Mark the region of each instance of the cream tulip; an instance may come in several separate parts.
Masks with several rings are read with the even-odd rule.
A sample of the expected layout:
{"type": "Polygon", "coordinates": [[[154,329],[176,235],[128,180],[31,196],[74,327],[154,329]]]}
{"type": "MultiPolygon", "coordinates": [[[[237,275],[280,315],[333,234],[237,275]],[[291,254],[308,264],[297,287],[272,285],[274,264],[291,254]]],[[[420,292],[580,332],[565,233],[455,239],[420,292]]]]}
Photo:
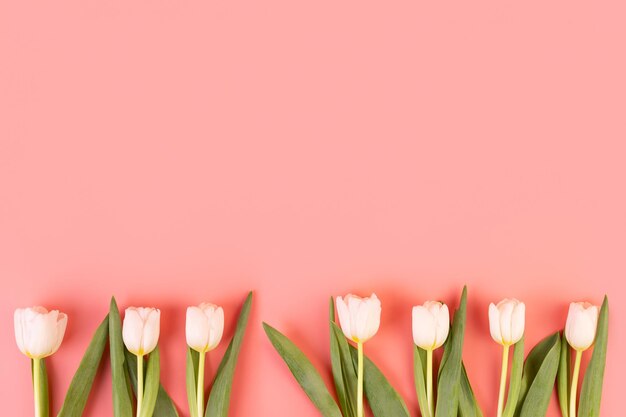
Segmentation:
{"type": "Polygon", "coordinates": [[[583,351],[588,349],[593,343],[595,338],[599,312],[599,307],[586,302],[574,302],[570,304],[565,329],[565,335],[567,340],[571,347],[578,351],[583,351]]]}
{"type": "Polygon", "coordinates": [[[448,336],[450,325],[450,319],[448,307],[446,305],[436,301],[428,301],[420,306],[414,306],[412,312],[412,326],[414,343],[421,348],[428,351],[439,348],[446,340],[448,336]]]}
{"type": "Polygon", "coordinates": [[[67,325],[67,315],[56,310],[49,311],[43,307],[38,306],[30,308],[18,309],[14,311],[14,326],[16,342],[19,350],[32,360],[32,375],[34,399],[34,417],[48,417],[47,409],[48,405],[44,403],[48,397],[45,369],[43,365],[45,358],[55,353],[61,345],[67,325]]]}
{"type": "Polygon", "coordinates": [[[130,352],[138,356],[142,356],[148,354],[155,349],[158,342],[160,330],[160,310],[154,308],[134,307],[126,308],[123,324],[123,340],[126,347],[130,352]]]}
{"type": "Polygon", "coordinates": [[[489,314],[490,332],[493,339],[498,343],[504,346],[509,346],[518,342],[522,337],[524,333],[525,323],[525,304],[515,299],[504,299],[495,306],[492,302],[489,307],[489,314]]]}
{"type": "Polygon", "coordinates": [[[582,353],[592,345],[595,339],[599,314],[599,307],[586,302],[574,302],[570,304],[564,333],[569,345],[576,350],[572,379],[570,397],[570,416],[576,416],[576,397],[582,353]]]}
{"type": "Polygon", "coordinates": [[[336,300],[336,304],[338,316],[342,331],[347,338],[357,343],[358,358],[357,363],[357,417],[363,417],[364,413],[363,408],[363,372],[364,368],[363,347],[363,343],[375,335],[379,328],[381,311],[381,303],[374,293],[369,297],[362,298],[355,295],[349,294],[343,299],[340,295],[336,300]]]}
{"type": "Polygon", "coordinates": [[[19,309],[15,310],[14,317],[15,335],[17,344],[20,351],[27,356],[33,359],[39,359],[44,358],[53,354],[59,349],[63,339],[67,324],[67,315],[56,310],[49,311],[43,307],[38,306],[36,307],[19,309]]]}
{"type": "Polygon", "coordinates": [[[497,411],[497,417],[501,417],[504,409],[504,399],[508,366],[509,347],[522,339],[524,333],[525,323],[525,304],[515,299],[504,299],[495,306],[492,302],[489,307],[489,316],[490,332],[492,337],[495,341],[503,346],[502,362],[499,393],[497,411]]]}
{"type": "Polygon", "coordinates": [[[198,306],[191,306],[187,308],[186,321],[186,340],[189,347],[199,353],[197,375],[196,379],[197,383],[195,395],[197,402],[194,409],[191,410],[192,417],[199,416],[204,416],[205,412],[204,405],[204,380],[206,353],[216,347],[221,340],[223,334],[224,322],[224,313],[222,308],[216,305],[209,303],[203,303],[198,306]]]}
{"type": "Polygon", "coordinates": [[[126,347],[129,351],[137,356],[137,402],[136,413],[137,417],[141,416],[143,403],[144,385],[143,356],[153,351],[156,347],[158,342],[160,331],[160,310],[155,308],[135,307],[130,307],[125,310],[122,332],[123,340],[126,347]]]}
{"type": "Polygon", "coordinates": [[[220,342],[223,334],[224,322],[224,313],[222,308],[210,303],[203,303],[198,306],[191,306],[187,308],[186,319],[186,340],[188,345],[193,349],[201,353],[213,350],[220,342]]]}
{"type": "Polygon", "coordinates": [[[450,325],[449,309],[446,305],[436,301],[428,301],[420,306],[414,306],[412,312],[412,326],[414,343],[419,347],[426,350],[427,358],[426,388],[428,407],[431,416],[434,415],[433,371],[433,350],[439,348],[446,340],[448,336],[450,325]]]}
{"type": "Polygon", "coordinates": [[[364,343],[376,334],[379,328],[381,311],[381,303],[374,293],[369,297],[362,298],[355,295],[349,294],[344,298],[340,296],[336,299],[337,311],[341,327],[344,334],[347,338],[357,343],[364,343]]]}

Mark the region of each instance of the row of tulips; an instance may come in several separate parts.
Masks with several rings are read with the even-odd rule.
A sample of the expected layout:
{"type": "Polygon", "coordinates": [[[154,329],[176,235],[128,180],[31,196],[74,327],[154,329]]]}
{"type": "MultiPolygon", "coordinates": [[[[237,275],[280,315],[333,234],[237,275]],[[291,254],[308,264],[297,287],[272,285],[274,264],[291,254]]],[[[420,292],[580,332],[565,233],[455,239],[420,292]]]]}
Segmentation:
{"type": "MultiPolygon", "coordinates": [[[[563,335],[559,332],[547,337],[533,348],[524,362],[525,304],[515,299],[505,299],[497,304],[490,304],[488,313],[491,337],[503,347],[501,375],[497,406],[497,417],[530,417],[545,416],[555,380],[563,417],[598,417],[608,334],[608,302],[606,298],[601,308],[587,303],[571,303],[563,335]],[[577,412],[577,391],[582,354],[596,342],[584,380],[577,412]],[[514,350],[506,402],[505,397],[511,346],[514,350]],[[569,345],[576,353],[572,371],[569,345]]],[[[363,417],[365,396],[375,417],[408,417],[409,413],[402,399],[377,367],[364,354],[364,344],[376,334],[380,325],[381,303],[374,293],[365,299],[351,294],[330,301],[331,361],[338,403],[334,400],[317,371],[298,347],[276,329],[264,323],[267,335],[302,387],[324,417],[363,417]],[[339,323],[335,323],[335,308],[339,323]]],[[[112,299],[109,313],[96,332],[70,385],[59,417],[77,417],[82,415],[105,345],[109,343],[113,385],[114,417],[174,417],[179,416],[171,399],[160,384],[158,343],[160,331],[160,310],[153,308],[127,307],[122,325],[116,302],[112,299]]],[[[459,306],[451,320],[448,306],[438,301],[428,301],[412,309],[415,386],[422,417],[482,417],[463,364],[462,353],[468,292],[464,287],[459,306]],[[435,382],[433,352],[443,347],[444,351],[435,382]]],[[[208,302],[188,308],[186,318],[187,364],[187,390],[190,417],[227,416],[233,375],[252,300],[250,293],[240,313],[235,333],[219,367],[206,403],[204,376],[206,355],[221,342],[224,326],[224,310],[208,302]]],[[[36,417],[49,417],[48,386],[44,360],[59,350],[69,318],[63,313],[34,307],[15,310],[15,335],[18,348],[32,360],[36,417]]]]}
{"type": "MultiPolygon", "coordinates": [[[[77,417],[82,416],[106,343],[110,345],[110,358],[113,388],[114,417],[177,417],[178,413],[170,397],[160,384],[160,359],[158,347],[161,311],[155,308],[132,307],[126,308],[122,324],[116,301],[112,298],[109,312],[95,334],[68,389],[59,417],[77,417]]],[[[230,393],[235,366],[247,323],[252,300],[251,292],[245,301],[239,317],[234,335],[215,375],[207,402],[205,402],[205,360],[207,353],[218,346],[222,338],[224,326],[224,312],[222,307],[209,303],[188,307],[186,313],[187,367],[187,388],[190,417],[218,416],[226,417],[228,413],[230,393]]],[[[67,315],[56,310],[49,311],[42,307],[16,309],[14,315],[15,337],[19,350],[32,360],[35,417],[49,417],[48,385],[45,360],[58,350],[63,340],[68,319],[67,315]]]]}
{"type": "MultiPolygon", "coordinates": [[[[550,335],[536,345],[524,360],[525,304],[515,299],[505,299],[497,304],[490,304],[488,313],[491,337],[503,347],[501,374],[497,406],[497,417],[537,417],[546,415],[551,396],[556,383],[562,417],[595,417],[599,416],[608,332],[608,303],[606,296],[602,308],[583,302],[571,302],[564,331],[550,335]],[[577,391],[582,353],[593,345],[595,340],[596,345],[585,376],[580,396],[580,408],[577,412],[577,391]],[[509,362],[510,347],[514,349],[507,395],[505,400],[509,362]],[[572,371],[570,353],[572,348],[576,353],[572,371]]],[[[374,417],[410,417],[405,403],[381,372],[363,353],[363,344],[376,334],[380,326],[381,303],[375,294],[364,298],[349,294],[330,301],[331,363],[338,404],[333,398],[318,372],[298,347],[275,328],[264,323],[266,334],[305,392],[324,417],[364,417],[364,390],[374,417]],[[335,308],[340,325],[335,324],[335,308]]],[[[466,313],[467,291],[464,287],[459,306],[451,323],[448,306],[438,301],[428,301],[412,309],[412,325],[414,348],[414,372],[416,391],[422,417],[483,417],[482,412],[473,393],[462,359],[462,350],[466,313]],[[438,371],[437,390],[433,386],[433,352],[442,346],[444,350],[438,371]]]]}

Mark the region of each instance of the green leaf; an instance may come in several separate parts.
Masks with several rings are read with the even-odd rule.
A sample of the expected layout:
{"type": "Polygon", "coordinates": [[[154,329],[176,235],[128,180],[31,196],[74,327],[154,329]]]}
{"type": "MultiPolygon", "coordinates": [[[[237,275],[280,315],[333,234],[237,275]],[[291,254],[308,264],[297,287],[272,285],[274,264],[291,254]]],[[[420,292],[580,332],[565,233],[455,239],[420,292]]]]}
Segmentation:
{"type": "Polygon", "coordinates": [[[191,417],[198,417],[197,396],[197,381],[199,357],[199,353],[189,347],[187,348],[186,363],[186,385],[189,407],[191,417]]]}
{"type": "Polygon", "coordinates": [[[571,350],[567,342],[563,333],[561,337],[561,345],[559,367],[557,375],[557,391],[562,417],[568,417],[569,413],[569,396],[570,386],[571,364],[571,350]]]}
{"type": "Polygon", "coordinates": [[[462,362],[462,368],[460,384],[459,403],[459,415],[462,417],[483,417],[482,411],[481,411],[469,381],[464,364],[462,362]]]}
{"type": "Polygon", "coordinates": [[[145,381],[143,403],[141,409],[140,417],[153,417],[153,414],[159,389],[160,379],[160,357],[158,345],[149,355],[148,360],[145,381]]]}
{"type": "MultiPolygon", "coordinates": [[[[162,385],[163,384],[159,384],[157,396],[152,417],[178,417],[178,413],[172,400],[162,385]]],[[[125,349],[126,369],[128,372],[129,379],[133,392],[137,392],[137,356],[125,349]]],[[[147,383],[147,375],[144,379],[147,383]]],[[[144,396],[145,394],[145,386],[144,388],[144,396]]],[[[145,402],[145,396],[144,398],[144,404],[145,402]]]]}
{"type": "Polygon", "coordinates": [[[332,296],[329,303],[330,319],[330,350],[332,370],[336,390],[342,412],[345,417],[356,416],[356,375],[347,341],[342,332],[334,322],[334,306],[332,296]]]}
{"type": "Polygon", "coordinates": [[[125,362],[124,355],[125,348],[123,344],[121,321],[117,304],[114,297],[110,301],[109,322],[109,338],[112,381],[113,409],[115,417],[133,417],[133,408],[129,388],[127,382],[127,376],[124,363],[125,362]]]}
{"type": "Polygon", "coordinates": [[[83,357],[67,391],[63,405],[57,417],[81,417],[85,407],[97,372],[101,361],[108,337],[109,324],[107,315],[97,329],[83,357]]]}
{"type": "Polygon", "coordinates": [[[416,345],[414,345],[414,378],[415,386],[418,402],[422,417],[430,417],[430,411],[428,405],[426,386],[426,357],[425,359],[426,351],[420,348],[416,345]]]}
{"type": "Polygon", "coordinates": [[[513,417],[518,403],[521,385],[524,359],[524,335],[514,346],[514,352],[511,365],[511,371],[508,394],[505,408],[503,412],[503,417],[513,417]]]}
{"type": "Polygon", "coordinates": [[[520,393],[516,415],[523,417],[536,417],[545,416],[547,411],[554,386],[560,358],[560,336],[558,332],[546,338],[533,348],[529,354],[524,367],[522,380],[520,388],[520,393]]]}
{"type": "Polygon", "coordinates": [[[300,349],[284,335],[266,323],[263,323],[264,330],[275,349],[288,366],[291,372],[306,394],[324,417],[342,417],[341,411],[334,400],[316,369],[300,349]]]}
{"type": "Polygon", "coordinates": [[[591,359],[586,370],[581,389],[579,410],[578,417],[598,417],[600,413],[601,398],[603,381],[606,360],[606,356],[608,337],[608,319],[609,311],[608,298],[605,296],[599,315],[595,343],[591,359]]]}
{"type": "Polygon", "coordinates": [[[457,417],[458,407],[459,391],[462,363],[462,351],[465,327],[467,296],[467,287],[463,287],[459,308],[455,313],[450,333],[446,344],[444,348],[444,353],[440,367],[435,414],[435,417],[457,417]]]}
{"type": "MultiPolygon", "coordinates": [[[[371,409],[375,417],[409,417],[409,412],[404,402],[398,393],[392,386],[376,365],[364,354],[364,391],[371,409]]],[[[350,345],[354,366],[358,366],[358,350],[354,346],[350,345]]]]}
{"type": "Polygon", "coordinates": [[[37,361],[31,359],[31,375],[33,379],[33,385],[35,378],[35,373],[38,372],[39,386],[33,386],[33,389],[39,391],[38,406],[40,413],[35,417],[49,417],[49,397],[48,380],[47,371],[44,358],[37,361]]]}
{"type": "Polygon", "coordinates": [[[253,296],[251,291],[247,297],[240,312],[234,336],[230,343],[218,368],[210,393],[206,410],[205,416],[218,417],[227,417],[230,404],[230,398],[235,368],[245,332],[250,311],[253,296]]]}
{"type": "Polygon", "coordinates": [[[345,396],[346,408],[343,412],[345,417],[357,416],[357,388],[358,382],[356,365],[354,364],[349,343],[341,330],[336,323],[331,323],[331,345],[336,344],[338,351],[338,358],[335,359],[341,368],[341,373],[342,379],[339,381],[335,380],[335,385],[339,394],[339,388],[340,386],[345,396]]]}

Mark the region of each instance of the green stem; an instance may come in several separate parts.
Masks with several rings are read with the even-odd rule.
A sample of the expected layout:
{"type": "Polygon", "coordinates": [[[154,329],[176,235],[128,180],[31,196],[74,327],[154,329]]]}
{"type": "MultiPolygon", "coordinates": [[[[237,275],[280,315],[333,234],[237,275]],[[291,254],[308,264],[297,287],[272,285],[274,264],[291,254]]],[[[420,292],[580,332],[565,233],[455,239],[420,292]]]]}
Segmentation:
{"type": "Polygon", "coordinates": [[[137,417],[141,416],[141,411],[143,399],[144,389],[144,383],[143,360],[143,355],[137,355],[137,413],[137,417]]]}
{"type": "Polygon", "coordinates": [[[363,342],[358,342],[358,376],[357,399],[357,417],[363,417],[364,413],[363,408],[363,342]]]}
{"type": "Polygon", "coordinates": [[[433,350],[430,348],[427,352],[427,394],[429,413],[431,417],[434,416],[433,390],[433,350]]]}
{"type": "Polygon", "coordinates": [[[204,382],[205,366],[205,362],[206,352],[200,352],[199,355],[198,373],[197,384],[197,401],[198,417],[204,417],[204,382]]]}
{"type": "Polygon", "coordinates": [[[508,368],[508,364],[509,346],[505,344],[503,348],[502,365],[500,383],[498,404],[497,417],[501,417],[503,412],[504,404],[504,398],[506,385],[506,381],[508,368]]]}
{"type": "Polygon", "coordinates": [[[42,412],[40,408],[41,390],[41,382],[40,375],[41,359],[37,358],[33,358],[33,381],[34,397],[35,417],[40,417],[42,412]]]}
{"type": "Polygon", "coordinates": [[[570,395],[570,410],[569,417],[576,417],[576,406],[577,388],[579,376],[580,367],[582,355],[583,350],[577,350],[576,352],[575,363],[572,378],[571,390],[570,395]]]}

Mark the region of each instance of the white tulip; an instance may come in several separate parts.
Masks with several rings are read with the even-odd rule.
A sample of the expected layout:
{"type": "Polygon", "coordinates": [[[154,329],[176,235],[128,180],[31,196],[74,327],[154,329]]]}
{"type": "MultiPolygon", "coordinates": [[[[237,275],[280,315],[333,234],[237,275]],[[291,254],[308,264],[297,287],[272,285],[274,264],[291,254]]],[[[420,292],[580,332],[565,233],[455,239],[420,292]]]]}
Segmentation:
{"type": "Polygon", "coordinates": [[[565,328],[565,335],[568,342],[576,351],[583,351],[589,348],[593,343],[595,338],[599,313],[599,307],[586,302],[573,302],[570,305],[565,328]]]}
{"type": "Polygon", "coordinates": [[[564,333],[569,345],[576,350],[570,394],[570,416],[576,416],[576,396],[582,356],[583,351],[587,350],[594,342],[596,334],[599,311],[598,307],[586,302],[574,302],[570,304],[564,333]]]}
{"type": "Polygon", "coordinates": [[[126,347],[130,352],[138,356],[142,356],[148,354],[154,350],[158,342],[160,330],[160,310],[154,308],[134,307],[126,308],[123,324],[123,340],[126,347]]]}
{"type": "Polygon", "coordinates": [[[490,332],[493,339],[498,343],[504,346],[509,346],[518,342],[522,337],[524,333],[525,323],[525,304],[515,299],[504,299],[495,306],[492,302],[489,307],[489,312],[490,332]]]}
{"type": "Polygon", "coordinates": [[[20,309],[15,310],[14,317],[15,335],[17,344],[20,351],[27,356],[33,359],[39,359],[44,358],[53,354],[59,349],[63,339],[67,324],[67,315],[56,310],[49,311],[43,307],[38,306],[36,307],[20,309]]]}
{"type": "Polygon", "coordinates": [[[357,363],[357,417],[364,417],[363,398],[363,381],[364,364],[363,343],[375,335],[380,325],[381,303],[374,293],[369,297],[362,298],[348,293],[344,300],[340,295],[336,300],[336,304],[340,325],[345,336],[349,339],[357,343],[358,358],[357,363]]]}
{"type": "Polygon", "coordinates": [[[351,340],[358,343],[363,343],[375,335],[380,325],[381,303],[374,293],[369,297],[362,298],[352,294],[348,294],[345,299],[340,296],[336,298],[336,306],[340,324],[343,332],[346,337],[351,340]]]}
{"type": "Polygon", "coordinates": [[[446,340],[448,336],[450,324],[449,310],[446,305],[436,301],[427,301],[421,306],[414,306],[412,312],[412,326],[414,343],[421,348],[428,351],[439,348],[446,340]]]}
{"type": "Polygon", "coordinates": [[[191,306],[187,308],[186,319],[186,340],[188,345],[193,349],[201,353],[213,350],[220,342],[223,334],[224,324],[224,313],[222,308],[213,304],[207,303],[203,303],[198,306],[191,306]]]}

